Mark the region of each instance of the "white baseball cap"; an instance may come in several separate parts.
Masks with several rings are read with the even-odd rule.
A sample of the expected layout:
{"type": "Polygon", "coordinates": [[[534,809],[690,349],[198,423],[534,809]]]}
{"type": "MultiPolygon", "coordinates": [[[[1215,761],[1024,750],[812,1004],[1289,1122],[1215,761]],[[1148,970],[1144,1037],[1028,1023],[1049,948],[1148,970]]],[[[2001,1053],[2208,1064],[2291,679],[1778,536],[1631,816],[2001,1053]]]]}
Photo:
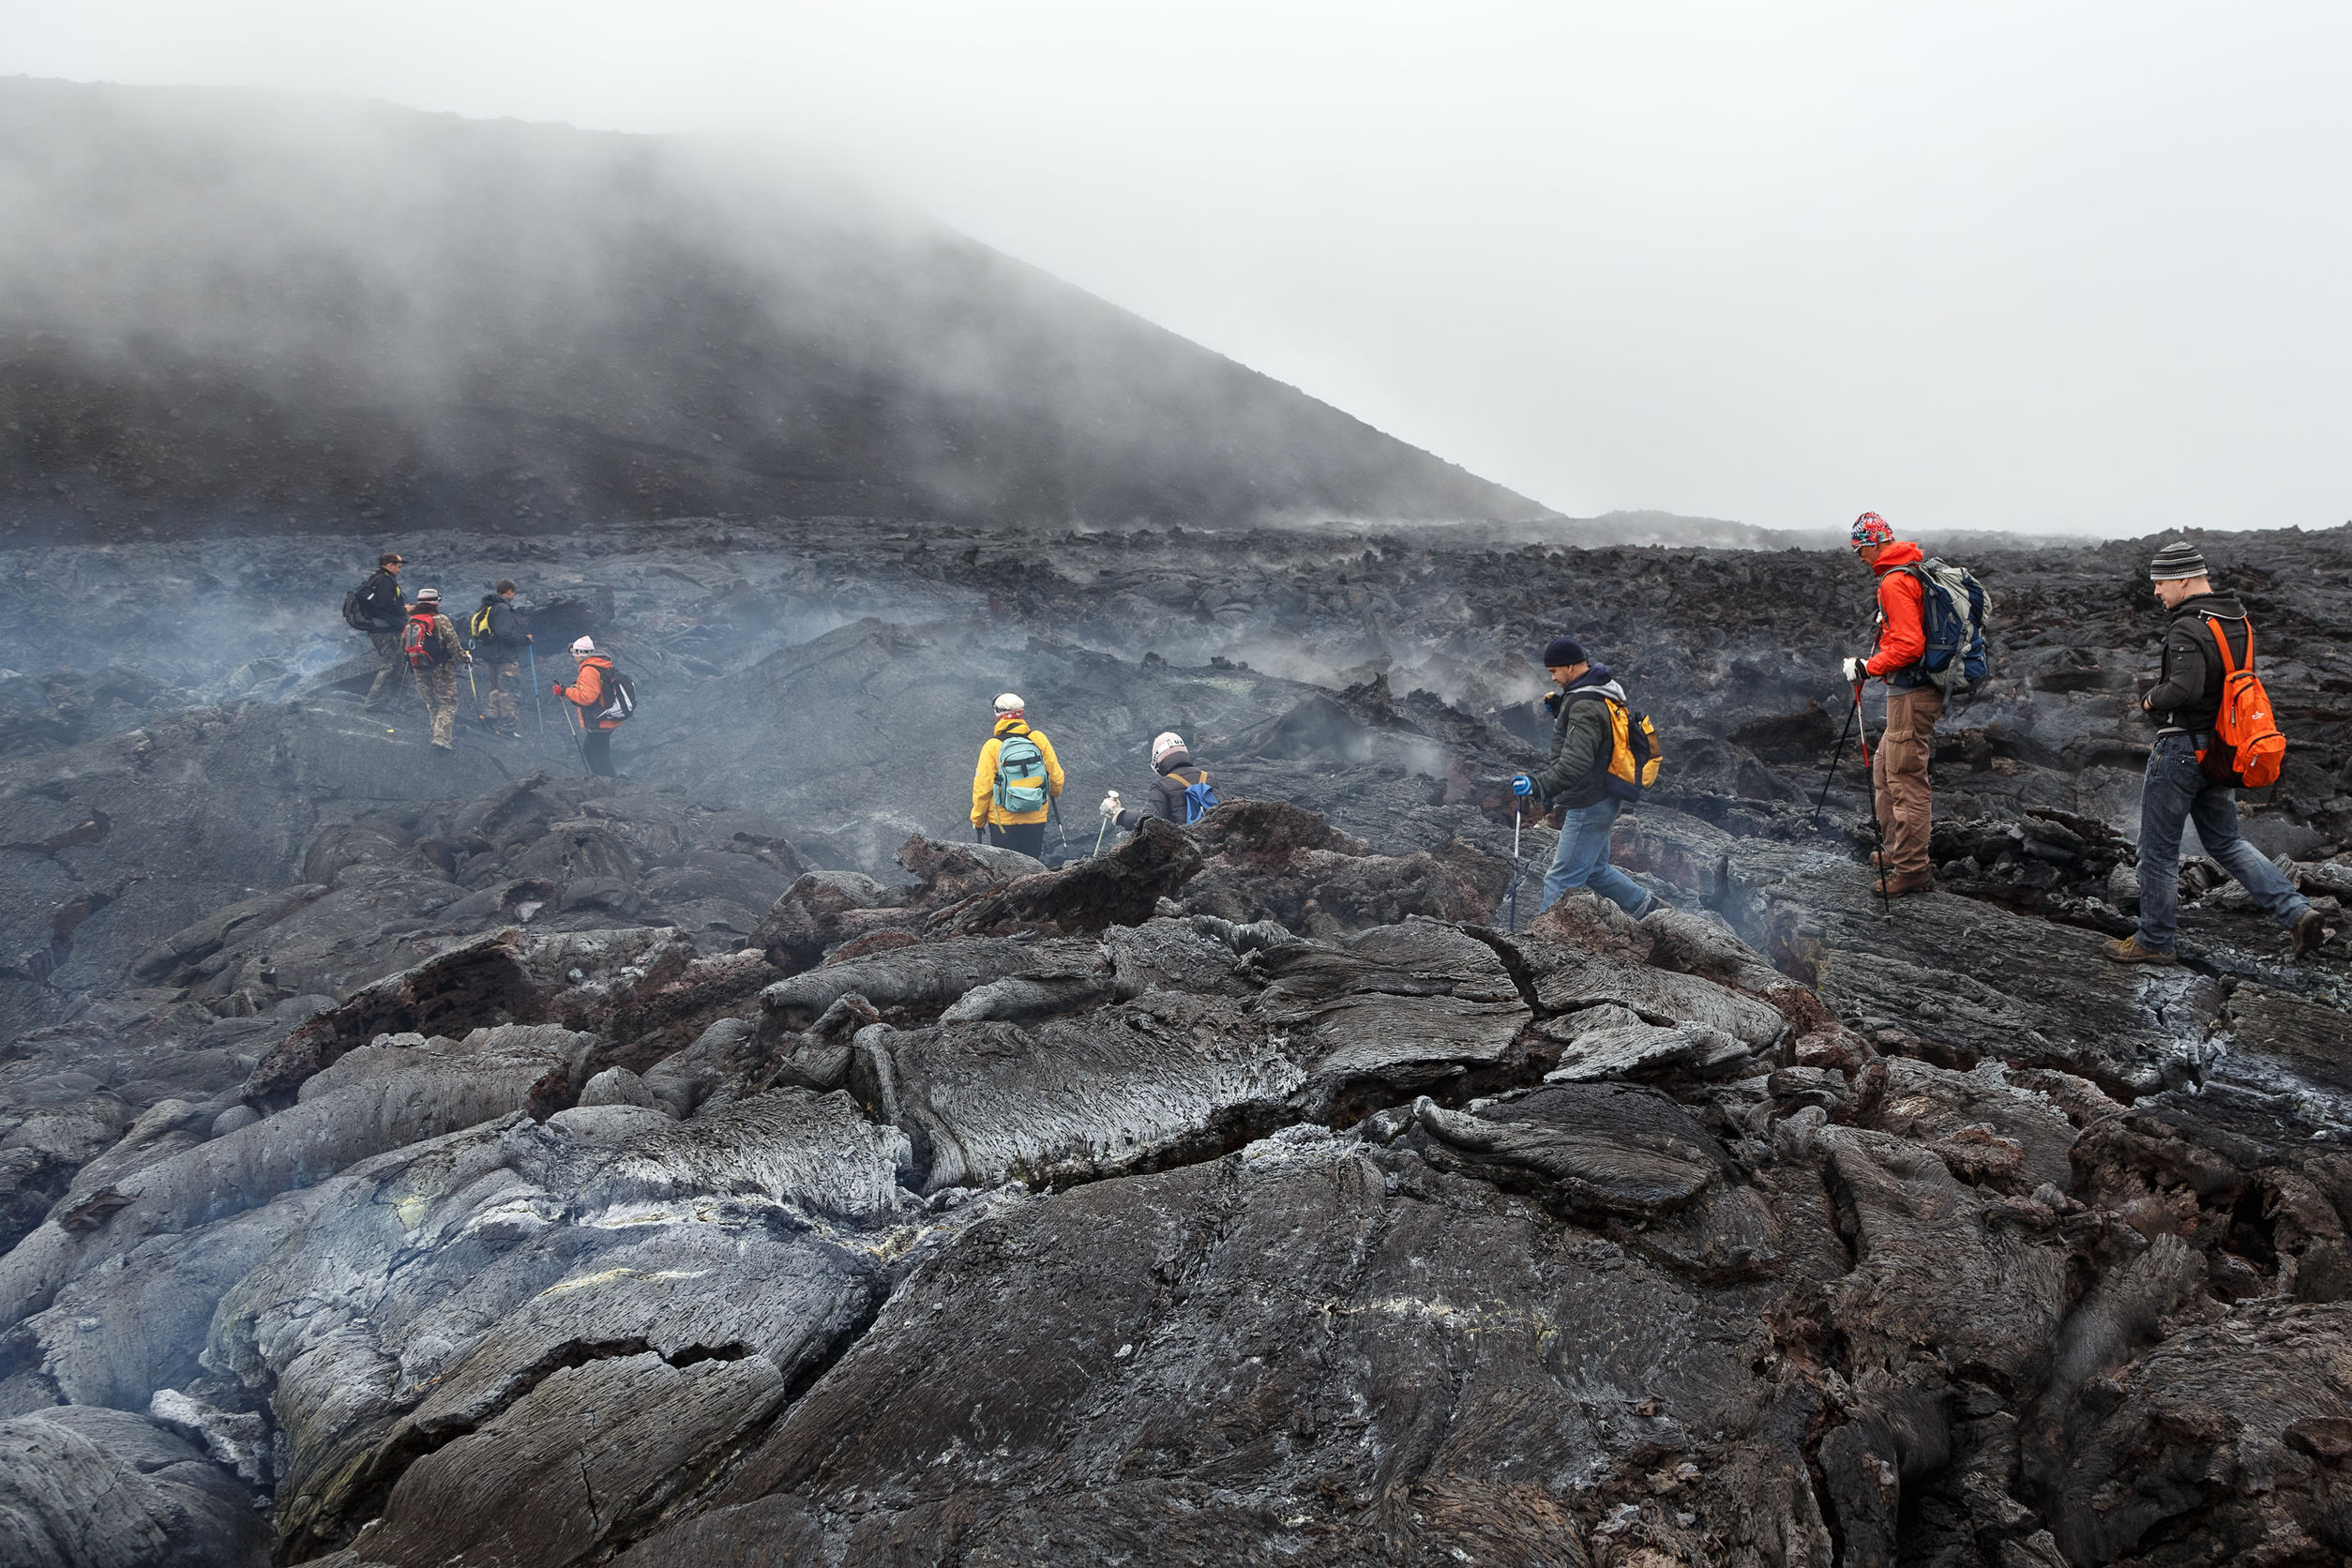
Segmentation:
{"type": "Polygon", "coordinates": [[[1150,753],[1152,761],[1155,764],[1172,751],[1188,750],[1183,738],[1178,732],[1168,731],[1160,734],[1152,742],[1150,753]]]}
{"type": "Polygon", "coordinates": [[[583,635],[576,640],[571,645],[570,652],[576,656],[596,652],[592,638],[583,635]]]}
{"type": "Polygon", "coordinates": [[[998,696],[994,701],[994,710],[1001,714],[1025,712],[1025,704],[1021,697],[1015,693],[1007,692],[998,696]]]}

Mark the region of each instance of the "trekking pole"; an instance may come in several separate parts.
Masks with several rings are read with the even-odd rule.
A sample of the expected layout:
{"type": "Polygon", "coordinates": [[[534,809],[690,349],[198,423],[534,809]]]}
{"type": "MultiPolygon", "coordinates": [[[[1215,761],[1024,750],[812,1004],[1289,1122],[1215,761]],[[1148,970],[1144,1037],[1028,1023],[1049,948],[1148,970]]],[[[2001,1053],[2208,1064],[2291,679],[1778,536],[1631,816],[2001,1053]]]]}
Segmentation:
{"type": "MultiPolygon", "coordinates": [[[[1112,818],[1105,815],[1101,820],[1096,844],[1088,858],[1092,859],[1099,855],[1101,846],[1112,818]]],[[[1116,792],[1111,792],[1111,798],[1116,799],[1116,792]]]]}
{"type": "Polygon", "coordinates": [[[542,698],[537,689],[538,684],[535,663],[535,653],[527,642],[526,651],[530,661],[531,678],[535,700],[535,710],[537,719],[537,731],[544,735],[544,713],[542,698]]]}
{"type": "Polygon", "coordinates": [[[1852,705],[1833,754],[1832,763],[1826,777],[1812,818],[1811,828],[1817,831],[1819,817],[1824,807],[1831,784],[1833,780],[1848,738],[1852,731],[1859,710],[1862,689],[1858,684],[1854,689],[1852,705]]]}
{"type": "Polygon", "coordinates": [[[1066,860],[1069,847],[1066,833],[1066,828],[1060,815],[1058,806],[1058,796],[1049,796],[1048,804],[1049,811],[1060,836],[1062,847],[1066,860]]]}
{"type": "Polygon", "coordinates": [[[581,761],[584,771],[594,774],[585,751],[584,738],[585,725],[584,719],[576,719],[567,704],[565,712],[567,730],[571,731],[575,740],[576,751],[581,761]]]}
{"type": "Polygon", "coordinates": [[[1508,895],[1508,920],[1510,932],[1516,934],[1516,897],[1522,875],[1522,866],[1520,846],[1522,813],[1518,801],[1515,795],[1514,848],[1513,852],[1514,873],[1508,895]]]}

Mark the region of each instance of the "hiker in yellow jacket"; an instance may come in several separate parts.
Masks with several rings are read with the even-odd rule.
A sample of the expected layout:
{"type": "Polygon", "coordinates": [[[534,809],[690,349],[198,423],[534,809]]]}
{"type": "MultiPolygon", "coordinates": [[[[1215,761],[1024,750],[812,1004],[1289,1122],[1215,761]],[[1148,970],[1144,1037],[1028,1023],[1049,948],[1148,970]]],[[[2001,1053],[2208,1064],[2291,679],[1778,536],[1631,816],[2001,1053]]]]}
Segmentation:
{"type": "Polygon", "coordinates": [[[1049,802],[1063,790],[1064,776],[1047,735],[1030,729],[1025,720],[1023,699],[1009,691],[994,700],[994,732],[981,748],[973,780],[972,816],[976,842],[986,823],[989,842],[1042,859],[1049,802]]]}

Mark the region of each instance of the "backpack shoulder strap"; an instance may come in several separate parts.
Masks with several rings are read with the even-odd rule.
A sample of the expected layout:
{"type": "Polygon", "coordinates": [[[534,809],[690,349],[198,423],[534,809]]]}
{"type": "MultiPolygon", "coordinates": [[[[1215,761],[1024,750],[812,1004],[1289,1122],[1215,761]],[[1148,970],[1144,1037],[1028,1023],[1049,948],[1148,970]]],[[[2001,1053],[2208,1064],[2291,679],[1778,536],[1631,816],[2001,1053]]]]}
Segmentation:
{"type": "MultiPolygon", "coordinates": [[[[2220,650],[2223,665],[2223,674],[2224,681],[2239,672],[2239,667],[2232,655],[2218,617],[2208,615],[2202,618],[2220,650]]],[[[2250,617],[2246,622],[2246,656],[2243,668],[2251,671],[2254,664],[2254,628],[2250,617]]]]}

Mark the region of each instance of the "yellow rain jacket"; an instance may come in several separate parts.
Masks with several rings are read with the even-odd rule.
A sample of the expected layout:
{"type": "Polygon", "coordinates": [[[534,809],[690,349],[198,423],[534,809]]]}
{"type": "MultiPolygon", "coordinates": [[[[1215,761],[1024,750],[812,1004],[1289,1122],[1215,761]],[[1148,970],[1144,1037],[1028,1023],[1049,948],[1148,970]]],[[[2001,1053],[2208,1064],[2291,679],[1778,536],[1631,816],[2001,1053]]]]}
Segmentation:
{"type": "Polygon", "coordinates": [[[1034,742],[1043,757],[1049,800],[1063,792],[1064,776],[1049,739],[1043,733],[1030,729],[1022,719],[1007,718],[998,720],[993,736],[981,748],[973,781],[971,821],[976,825],[987,823],[1005,825],[1046,822],[1048,811],[1043,807],[1025,813],[1003,812],[993,802],[1001,738],[1008,734],[1023,734],[1034,742]]]}

